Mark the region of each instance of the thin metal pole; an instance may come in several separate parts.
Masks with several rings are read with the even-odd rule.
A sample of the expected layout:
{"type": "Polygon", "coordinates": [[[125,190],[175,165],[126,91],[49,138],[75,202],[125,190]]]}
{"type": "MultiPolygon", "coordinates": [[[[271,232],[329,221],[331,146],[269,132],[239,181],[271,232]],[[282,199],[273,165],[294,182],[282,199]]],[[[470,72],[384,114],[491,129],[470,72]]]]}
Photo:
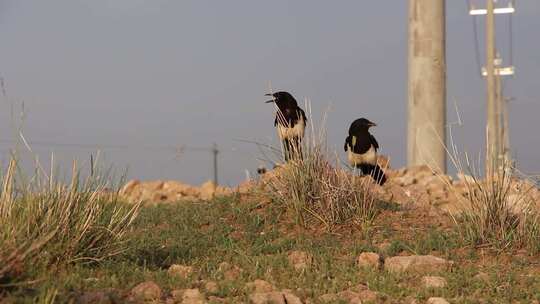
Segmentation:
{"type": "Polygon", "coordinates": [[[213,163],[214,179],[214,183],[217,187],[218,183],[218,156],[219,152],[218,147],[216,143],[213,143],[212,149],[213,157],[213,163]]]}

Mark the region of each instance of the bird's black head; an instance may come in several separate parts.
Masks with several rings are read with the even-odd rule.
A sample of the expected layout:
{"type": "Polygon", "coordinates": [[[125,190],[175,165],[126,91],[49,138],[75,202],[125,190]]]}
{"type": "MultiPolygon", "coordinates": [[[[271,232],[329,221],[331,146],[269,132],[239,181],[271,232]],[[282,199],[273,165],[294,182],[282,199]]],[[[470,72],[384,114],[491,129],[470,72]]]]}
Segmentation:
{"type": "Polygon", "coordinates": [[[280,109],[285,108],[294,108],[298,107],[297,102],[293,96],[289,93],[284,91],[280,91],[272,94],[265,94],[265,96],[271,96],[274,98],[271,100],[265,102],[268,103],[275,102],[276,104],[280,109]]]}
{"type": "Polygon", "coordinates": [[[349,132],[350,134],[361,130],[368,130],[370,127],[375,126],[377,125],[365,118],[359,118],[361,119],[356,119],[351,125],[349,129],[349,132]]]}

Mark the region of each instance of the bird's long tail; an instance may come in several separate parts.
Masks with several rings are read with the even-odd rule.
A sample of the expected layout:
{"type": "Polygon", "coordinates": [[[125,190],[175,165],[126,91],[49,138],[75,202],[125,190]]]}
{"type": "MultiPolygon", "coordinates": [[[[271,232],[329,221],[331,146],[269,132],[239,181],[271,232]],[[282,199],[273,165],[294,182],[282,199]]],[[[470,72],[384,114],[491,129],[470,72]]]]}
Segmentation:
{"type": "Polygon", "coordinates": [[[381,167],[377,164],[373,165],[369,164],[363,164],[358,167],[361,169],[362,173],[366,175],[370,175],[378,184],[382,186],[387,180],[387,178],[384,172],[381,167]]]}

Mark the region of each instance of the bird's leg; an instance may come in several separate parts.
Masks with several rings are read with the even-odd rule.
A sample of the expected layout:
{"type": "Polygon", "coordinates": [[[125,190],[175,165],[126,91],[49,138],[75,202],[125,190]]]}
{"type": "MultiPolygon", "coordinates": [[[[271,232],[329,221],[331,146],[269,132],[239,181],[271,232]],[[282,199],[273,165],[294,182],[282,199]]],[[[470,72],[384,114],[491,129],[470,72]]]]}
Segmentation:
{"type": "Polygon", "coordinates": [[[287,162],[289,161],[290,157],[290,143],[289,139],[285,138],[283,141],[283,147],[284,161],[287,162]]]}
{"type": "Polygon", "coordinates": [[[295,159],[301,160],[303,159],[303,155],[302,150],[301,141],[300,137],[295,137],[293,140],[294,145],[293,146],[294,153],[295,157],[295,159]]]}

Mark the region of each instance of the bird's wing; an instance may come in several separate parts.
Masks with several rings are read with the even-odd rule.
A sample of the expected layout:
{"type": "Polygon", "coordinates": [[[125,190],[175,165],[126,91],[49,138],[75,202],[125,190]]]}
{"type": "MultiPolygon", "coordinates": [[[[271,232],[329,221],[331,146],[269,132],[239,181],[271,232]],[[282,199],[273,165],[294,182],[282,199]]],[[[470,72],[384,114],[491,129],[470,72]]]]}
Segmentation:
{"type": "Polygon", "coordinates": [[[350,146],[351,137],[349,136],[347,136],[345,140],[344,146],[344,150],[347,151],[347,147],[350,146]]]}
{"type": "Polygon", "coordinates": [[[379,147],[378,143],[373,135],[369,134],[370,138],[371,145],[372,144],[375,148],[376,150],[380,148],[379,147]]]}

